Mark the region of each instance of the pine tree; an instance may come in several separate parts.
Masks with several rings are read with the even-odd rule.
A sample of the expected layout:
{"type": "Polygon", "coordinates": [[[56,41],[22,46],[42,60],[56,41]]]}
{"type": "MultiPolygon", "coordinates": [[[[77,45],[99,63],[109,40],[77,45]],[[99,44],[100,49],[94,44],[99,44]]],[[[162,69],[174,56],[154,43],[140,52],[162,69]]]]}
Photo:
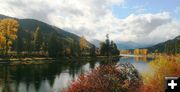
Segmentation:
{"type": "Polygon", "coordinates": [[[176,38],[175,45],[175,54],[180,54],[180,36],[176,38]]]}
{"type": "Polygon", "coordinates": [[[55,58],[59,56],[60,54],[61,56],[62,49],[61,48],[62,46],[58,40],[57,35],[54,33],[52,33],[49,40],[48,45],[48,53],[50,57],[54,57],[55,58]]]}
{"type": "Polygon", "coordinates": [[[22,33],[22,29],[21,27],[17,33],[16,45],[15,48],[18,54],[23,51],[23,46],[22,33]]]}
{"type": "Polygon", "coordinates": [[[32,34],[33,33],[29,33],[27,30],[26,33],[27,31],[25,38],[26,39],[24,43],[24,50],[28,52],[29,55],[33,50],[34,48],[34,43],[32,39],[33,39],[32,34]]]}
{"type": "Polygon", "coordinates": [[[106,37],[106,41],[105,48],[106,52],[105,52],[107,56],[109,56],[110,50],[110,46],[109,35],[107,33],[106,37]]]}
{"type": "Polygon", "coordinates": [[[38,52],[41,50],[42,42],[42,35],[39,27],[37,27],[34,35],[34,39],[35,51],[39,51],[38,52]]]}
{"type": "Polygon", "coordinates": [[[106,49],[106,44],[103,42],[101,42],[100,45],[100,55],[105,55],[106,49]]]}

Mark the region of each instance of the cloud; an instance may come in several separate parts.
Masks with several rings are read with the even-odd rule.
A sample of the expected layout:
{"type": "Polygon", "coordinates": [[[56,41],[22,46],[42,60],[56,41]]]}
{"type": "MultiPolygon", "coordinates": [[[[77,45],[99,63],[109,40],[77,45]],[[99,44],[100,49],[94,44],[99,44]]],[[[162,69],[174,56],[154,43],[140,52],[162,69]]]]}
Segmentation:
{"type": "Polygon", "coordinates": [[[151,14],[153,13],[143,13],[144,10],[138,8],[140,12],[128,15],[126,18],[122,19],[115,17],[111,10],[111,7],[117,5],[123,7],[124,0],[52,0],[1,0],[0,6],[0,13],[3,14],[20,18],[30,18],[37,19],[42,21],[59,27],[63,29],[76,34],[80,36],[84,35],[89,41],[95,39],[101,40],[101,41],[105,39],[105,35],[108,33],[111,39],[116,41],[132,41],[137,43],[150,44],[156,43],[167,40],[167,39],[172,38],[180,34],[179,22],[173,20],[169,12],[162,12],[151,14]]]}

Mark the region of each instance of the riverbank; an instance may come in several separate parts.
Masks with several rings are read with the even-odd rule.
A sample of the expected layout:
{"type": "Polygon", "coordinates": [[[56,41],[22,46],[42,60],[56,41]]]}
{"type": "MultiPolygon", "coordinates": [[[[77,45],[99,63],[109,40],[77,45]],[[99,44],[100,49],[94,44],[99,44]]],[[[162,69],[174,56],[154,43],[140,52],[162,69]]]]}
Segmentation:
{"type": "Polygon", "coordinates": [[[0,58],[0,64],[4,64],[15,65],[21,64],[23,65],[36,64],[43,64],[52,63],[56,61],[57,62],[66,61],[71,62],[76,61],[80,61],[80,62],[84,60],[93,62],[94,60],[99,59],[101,61],[105,61],[109,60],[113,61],[115,60],[111,58],[119,58],[122,56],[108,56],[110,57],[106,56],[93,56],[95,57],[89,56],[82,56],[80,57],[62,57],[58,58],[42,57],[28,57],[22,58],[24,57],[18,58],[0,58]]]}
{"type": "Polygon", "coordinates": [[[45,57],[47,58],[43,57],[34,57],[32,58],[0,58],[0,64],[5,64],[14,65],[21,64],[25,65],[32,64],[39,64],[52,63],[52,61],[55,59],[51,58],[49,58],[45,57]]]}

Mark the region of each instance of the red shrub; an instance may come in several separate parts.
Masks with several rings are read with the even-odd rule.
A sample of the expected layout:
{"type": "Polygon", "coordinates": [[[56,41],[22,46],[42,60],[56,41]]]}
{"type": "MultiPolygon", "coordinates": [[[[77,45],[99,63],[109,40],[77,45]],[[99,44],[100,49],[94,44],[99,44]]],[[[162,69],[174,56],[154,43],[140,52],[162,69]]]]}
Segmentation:
{"type": "Polygon", "coordinates": [[[65,92],[138,92],[138,90],[140,86],[141,81],[138,75],[137,74],[133,74],[135,75],[133,76],[132,77],[132,73],[138,73],[137,72],[131,71],[132,72],[131,74],[130,71],[123,72],[122,71],[122,70],[117,68],[117,66],[111,65],[103,65],[101,66],[96,68],[90,72],[91,73],[81,75],[78,79],[79,80],[74,81],[71,85],[65,92]]]}

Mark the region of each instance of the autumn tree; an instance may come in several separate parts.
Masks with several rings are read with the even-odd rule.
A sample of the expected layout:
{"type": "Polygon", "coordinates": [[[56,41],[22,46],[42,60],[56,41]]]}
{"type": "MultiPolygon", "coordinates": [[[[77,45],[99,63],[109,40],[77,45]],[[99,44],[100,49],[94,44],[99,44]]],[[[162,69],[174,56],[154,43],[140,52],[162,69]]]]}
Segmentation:
{"type": "Polygon", "coordinates": [[[16,33],[17,33],[19,25],[18,21],[14,19],[6,18],[7,19],[2,19],[0,22],[0,37],[1,35],[0,39],[2,43],[0,44],[3,50],[5,50],[5,51],[6,56],[11,47],[12,43],[12,41],[14,41],[17,37],[16,33]]]}
{"type": "Polygon", "coordinates": [[[6,37],[2,36],[2,34],[0,34],[0,54],[3,54],[4,53],[5,45],[5,38],[6,37]]]}
{"type": "Polygon", "coordinates": [[[81,55],[86,53],[87,51],[90,47],[89,47],[87,42],[85,38],[82,36],[80,39],[79,45],[80,47],[80,53],[81,55]]]}
{"type": "Polygon", "coordinates": [[[140,54],[140,50],[139,49],[135,49],[134,52],[135,55],[139,55],[140,54]]]}
{"type": "Polygon", "coordinates": [[[35,51],[40,51],[42,44],[42,36],[41,31],[39,27],[37,27],[34,35],[34,39],[35,51]]]}
{"type": "Polygon", "coordinates": [[[148,49],[142,49],[141,52],[142,55],[147,55],[148,53],[148,49]]]}
{"type": "Polygon", "coordinates": [[[80,50],[83,51],[84,49],[88,47],[86,39],[82,36],[80,39],[80,50]]]}

